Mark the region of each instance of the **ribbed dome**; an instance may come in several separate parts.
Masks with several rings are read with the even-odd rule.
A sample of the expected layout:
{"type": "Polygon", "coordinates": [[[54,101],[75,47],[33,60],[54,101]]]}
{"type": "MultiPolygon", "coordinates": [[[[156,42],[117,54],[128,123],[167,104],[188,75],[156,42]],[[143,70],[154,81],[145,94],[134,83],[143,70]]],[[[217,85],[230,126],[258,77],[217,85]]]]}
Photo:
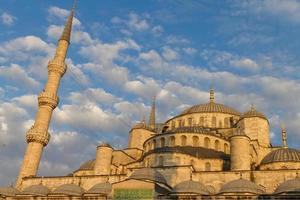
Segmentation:
{"type": "Polygon", "coordinates": [[[240,116],[240,113],[234,109],[230,107],[226,106],[225,105],[212,102],[205,104],[201,104],[193,106],[183,111],[181,114],[182,115],[194,113],[223,113],[235,115],[240,116]]]}
{"type": "Polygon", "coordinates": [[[129,178],[141,180],[149,180],[165,184],[167,184],[167,182],[163,175],[154,169],[150,168],[142,168],[133,172],[131,176],[129,178]]]}
{"type": "Polygon", "coordinates": [[[239,179],[227,183],[222,187],[219,193],[245,193],[260,194],[264,193],[264,189],[263,188],[248,180],[243,179],[239,179]]]}
{"type": "Polygon", "coordinates": [[[184,181],[178,184],[173,188],[172,192],[175,193],[191,193],[203,195],[209,195],[210,193],[206,186],[199,182],[188,180],[189,181],[184,181]]]}
{"type": "Polygon", "coordinates": [[[40,184],[38,185],[33,185],[28,187],[23,190],[22,194],[34,195],[39,196],[47,196],[48,193],[50,193],[50,190],[45,186],[40,184]]]}
{"type": "Polygon", "coordinates": [[[11,186],[7,187],[0,187],[0,195],[7,196],[15,196],[15,195],[20,193],[19,190],[11,186]]]}
{"type": "Polygon", "coordinates": [[[95,159],[91,159],[93,160],[89,160],[82,164],[78,170],[93,170],[94,168],[95,163],[95,159]]]}
{"type": "Polygon", "coordinates": [[[300,151],[295,149],[287,148],[282,148],[273,151],[266,155],[261,162],[261,164],[266,164],[276,162],[300,162],[300,151]]]}
{"type": "Polygon", "coordinates": [[[296,178],[294,179],[288,180],[280,184],[277,188],[275,192],[276,193],[294,192],[300,192],[300,178],[296,178]]]}
{"type": "Polygon", "coordinates": [[[243,112],[242,118],[246,118],[257,117],[267,120],[266,116],[262,113],[258,111],[252,106],[250,110],[244,113],[243,112]]]}
{"type": "Polygon", "coordinates": [[[84,191],[80,186],[73,184],[66,184],[62,185],[57,188],[53,191],[53,194],[60,194],[76,196],[81,196],[84,192],[84,191]]]}
{"type": "Polygon", "coordinates": [[[112,190],[112,185],[109,183],[99,183],[95,185],[86,192],[88,193],[97,194],[101,193],[99,194],[109,194],[112,190]]]}

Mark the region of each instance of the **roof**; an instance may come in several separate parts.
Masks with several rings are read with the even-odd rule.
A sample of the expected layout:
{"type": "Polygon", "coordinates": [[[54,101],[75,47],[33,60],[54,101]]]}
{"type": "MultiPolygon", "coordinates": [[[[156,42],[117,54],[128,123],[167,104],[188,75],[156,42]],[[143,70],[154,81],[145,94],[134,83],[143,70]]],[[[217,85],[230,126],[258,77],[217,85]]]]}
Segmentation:
{"type": "Polygon", "coordinates": [[[94,168],[95,163],[95,159],[90,159],[92,160],[89,160],[85,162],[80,166],[78,170],[93,170],[94,168]]]}
{"type": "Polygon", "coordinates": [[[242,118],[249,118],[256,117],[261,118],[267,120],[268,120],[264,114],[256,110],[254,106],[252,106],[250,110],[246,112],[243,113],[242,118]]]}
{"type": "Polygon", "coordinates": [[[81,196],[84,192],[84,191],[80,186],[73,184],[64,184],[60,186],[53,191],[53,194],[60,194],[76,196],[81,196]]]}
{"type": "Polygon", "coordinates": [[[219,193],[247,193],[258,194],[262,194],[264,193],[264,189],[260,186],[259,186],[252,182],[248,180],[242,179],[238,179],[229,182],[223,185],[219,193]]]}
{"type": "Polygon", "coordinates": [[[291,179],[284,182],[279,185],[275,191],[275,193],[279,193],[292,192],[300,192],[300,178],[294,178],[296,179],[291,179]]]}
{"type": "Polygon", "coordinates": [[[296,149],[286,148],[282,148],[273,151],[266,155],[261,162],[261,165],[266,164],[272,163],[275,162],[300,162],[300,151],[296,149]]]}
{"type": "Polygon", "coordinates": [[[22,191],[22,194],[34,195],[39,196],[47,196],[48,193],[50,193],[50,190],[45,186],[41,184],[37,185],[32,185],[26,188],[22,191]]]}
{"type": "Polygon", "coordinates": [[[211,149],[207,149],[202,147],[182,146],[176,146],[174,147],[168,147],[156,148],[147,152],[144,156],[146,156],[153,153],[180,153],[189,155],[194,157],[201,158],[209,158],[218,159],[229,160],[230,156],[229,155],[222,152],[211,149]]]}
{"type": "Polygon", "coordinates": [[[209,195],[210,193],[206,186],[203,184],[202,183],[190,180],[186,181],[184,181],[176,185],[175,186],[172,191],[172,193],[191,193],[203,195],[209,195]]]}
{"type": "Polygon", "coordinates": [[[12,186],[7,186],[9,187],[0,187],[0,195],[9,196],[15,196],[15,195],[20,193],[18,189],[17,189],[12,186]]]}
{"type": "Polygon", "coordinates": [[[168,185],[166,180],[162,174],[156,170],[151,168],[142,168],[133,172],[129,178],[130,179],[144,180],[148,180],[161,183],[168,185]]]}
{"type": "Polygon", "coordinates": [[[230,107],[226,106],[225,105],[213,102],[208,102],[210,103],[202,104],[195,105],[183,111],[180,115],[182,115],[194,113],[223,113],[235,115],[240,116],[241,114],[241,113],[230,107]]]}
{"type": "Polygon", "coordinates": [[[219,133],[218,132],[217,130],[209,128],[205,128],[200,126],[183,126],[181,127],[174,128],[165,132],[164,133],[164,134],[175,133],[195,133],[211,135],[217,137],[224,139],[227,139],[219,133]]]}
{"type": "Polygon", "coordinates": [[[108,194],[112,191],[112,187],[111,183],[99,183],[95,185],[86,192],[89,193],[96,194],[94,193],[100,194],[98,193],[103,194],[108,194]]]}

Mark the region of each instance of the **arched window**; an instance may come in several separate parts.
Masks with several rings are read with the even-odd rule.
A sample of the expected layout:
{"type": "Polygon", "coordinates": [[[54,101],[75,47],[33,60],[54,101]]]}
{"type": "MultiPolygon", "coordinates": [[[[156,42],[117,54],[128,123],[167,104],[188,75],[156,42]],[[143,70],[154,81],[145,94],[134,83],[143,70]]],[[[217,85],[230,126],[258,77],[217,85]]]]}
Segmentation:
{"type": "Polygon", "coordinates": [[[163,166],[164,163],[163,156],[159,156],[158,164],[159,166],[163,166]]]}
{"type": "Polygon", "coordinates": [[[181,138],[181,145],[184,146],[186,145],[187,137],[184,135],[182,135],[181,138]]]}
{"type": "Polygon", "coordinates": [[[173,136],[172,135],[169,139],[169,146],[173,147],[174,145],[175,147],[175,137],[173,136]]]}
{"type": "Polygon", "coordinates": [[[219,121],[219,123],[218,127],[221,128],[222,128],[222,121],[219,121]]]}
{"type": "Polygon", "coordinates": [[[178,127],[181,127],[182,125],[182,120],[178,120],[178,127]]]}
{"type": "Polygon", "coordinates": [[[199,137],[197,136],[193,136],[193,145],[194,147],[198,147],[199,145],[199,137]]]}
{"type": "Polygon", "coordinates": [[[182,127],[186,126],[185,125],[185,120],[183,119],[181,123],[182,123],[182,127]]]}
{"type": "Polygon", "coordinates": [[[208,162],[206,162],[205,165],[205,171],[211,171],[211,164],[208,162]]]}
{"type": "Polygon", "coordinates": [[[212,127],[215,128],[216,126],[216,117],[212,117],[212,127]]]}
{"type": "Polygon", "coordinates": [[[160,147],[165,147],[165,138],[163,136],[160,140],[160,147]]]}
{"type": "Polygon", "coordinates": [[[215,150],[219,151],[220,147],[220,143],[219,140],[215,140],[215,150]]]}
{"type": "Polygon", "coordinates": [[[200,117],[199,124],[200,126],[204,126],[204,117],[200,117]]]}
{"type": "Polygon", "coordinates": [[[192,118],[188,118],[188,126],[192,126],[192,123],[193,119],[192,118]]]}
{"type": "Polygon", "coordinates": [[[157,146],[156,145],[156,140],[154,138],[153,143],[153,148],[154,150],[157,146]]]}
{"type": "Polygon", "coordinates": [[[210,139],[207,137],[205,137],[204,140],[204,147],[206,148],[210,148],[210,139]]]}
{"type": "Polygon", "coordinates": [[[175,127],[175,121],[172,121],[171,126],[172,129],[176,128],[175,127]]]}
{"type": "Polygon", "coordinates": [[[225,153],[229,153],[229,149],[228,144],[225,143],[224,146],[224,151],[225,153]]]}
{"type": "Polygon", "coordinates": [[[229,128],[229,118],[227,117],[225,118],[224,119],[224,126],[225,128],[229,128]]]}

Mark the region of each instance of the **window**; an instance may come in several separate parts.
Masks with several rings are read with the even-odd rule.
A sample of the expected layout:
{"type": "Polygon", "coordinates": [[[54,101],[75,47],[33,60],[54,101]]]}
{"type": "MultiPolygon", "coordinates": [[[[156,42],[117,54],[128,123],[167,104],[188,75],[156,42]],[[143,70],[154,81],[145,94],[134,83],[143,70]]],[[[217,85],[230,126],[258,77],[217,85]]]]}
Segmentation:
{"type": "Polygon", "coordinates": [[[224,146],[224,151],[225,153],[229,153],[229,149],[228,144],[225,143],[224,146]]]}
{"type": "Polygon", "coordinates": [[[200,117],[199,124],[200,126],[204,126],[204,117],[200,117]]]}
{"type": "Polygon", "coordinates": [[[160,140],[160,147],[165,147],[165,138],[163,136],[160,140]]]}
{"type": "Polygon", "coordinates": [[[229,128],[229,118],[224,118],[224,126],[225,128],[229,128]]]}
{"type": "Polygon", "coordinates": [[[175,147],[175,137],[173,136],[172,135],[169,139],[169,146],[173,147],[174,145],[175,147]]]}
{"type": "Polygon", "coordinates": [[[171,126],[173,130],[175,127],[175,121],[172,121],[171,126]]]}
{"type": "Polygon", "coordinates": [[[164,163],[163,156],[159,156],[158,164],[159,166],[163,166],[164,163]]]}
{"type": "Polygon", "coordinates": [[[184,135],[182,135],[181,138],[181,145],[184,146],[186,145],[187,137],[184,135]]]}
{"type": "Polygon", "coordinates": [[[192,126],[192,123],[193,119],[192,118],[188,118],[188,126],[192,126]]]}
{"type": "Polygon", "coordinates": [[[183,128],[185,125],[185,120],[183,118],[182,123],[183,128]]]}
{"type": "Polygon", "coordinates": [[[205,171],[211,171],[211,164],[208,162],[206,162],[205,165],[205,171]]]}
{"type": "Polygon", "coordinates": [[[218,124],[219,128],[222,128],[222,121],[219,121],[219,126],[218,124]]]}
{"type": "Polygon", "coordinates": [[[215,140],[215,150],[219,151],[220,147],[220,143],[219,140],[215,140]]]}
{"type": "Polygon", "coordinates": [[[193,136],[193,145],[194,147],[198,147],[199,145],[199,137],[197,136],[193,136]]]}
{"type": "Polygon", "coordinates": [[[181,127],[182,125],[182,120],[178,120],[178,127],[181,127]]]}
{"type": "Polygon", "coordinates": [[[212,127],[215,128],[216,126],[216,117],[212,117],[212,127]]]}
{"type": "Polygon", "coordinates": [[[207,137],[205,137],[204,142],[204,147],[206,148],[210,148],[210,139],[207,137]]]}
{"type": "Polygon", "coordinates": [[[156,140],[154,138],[153,143],[153,149],[157,148],[156,147],[156,140]]]}

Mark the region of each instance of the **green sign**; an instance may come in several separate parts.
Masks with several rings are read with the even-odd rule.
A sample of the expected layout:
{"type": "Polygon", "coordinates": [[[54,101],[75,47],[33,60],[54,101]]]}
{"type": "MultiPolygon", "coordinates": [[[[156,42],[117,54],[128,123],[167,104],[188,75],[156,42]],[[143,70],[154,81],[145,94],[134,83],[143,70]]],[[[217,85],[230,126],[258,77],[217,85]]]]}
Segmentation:
{"type": "Polygon", "coordinates": [[[114,195],[113,195],[115,200],[129,200],[146,199],[153,199],[153,193],[151,189],[115,189],[114,191],[114,195]]]}

